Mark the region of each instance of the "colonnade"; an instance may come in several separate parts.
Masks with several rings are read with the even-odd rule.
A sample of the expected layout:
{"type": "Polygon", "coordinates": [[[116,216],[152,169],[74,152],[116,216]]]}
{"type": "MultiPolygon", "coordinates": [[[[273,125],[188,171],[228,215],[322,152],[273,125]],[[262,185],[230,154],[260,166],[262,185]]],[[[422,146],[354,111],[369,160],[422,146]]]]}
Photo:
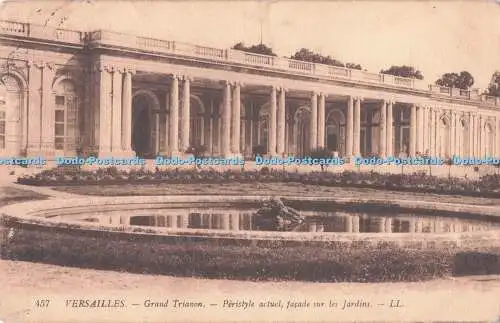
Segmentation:
{"type": "MultiPolygon", "coordinates": [[[[452,106],[434,106],[430,104],[421,104],[398,102],[392,99],[372,99],[359,96],[337,96],[320,92],[310,92],[308,102],[309,114],[308,137],[309,151],[326,146],[326,108],[329,95],[337,102],[344,100],[346,121],[345,130],[344,157],[359,156],[363,153],[361,147],[361,138],[363,102],[368,101],[368,105],[379,104],[378,136],[375,153],[381,157],[392,156],[395,152],[395,107],[409,110],[409,134],[405,137],[408,142],[405,152],[408,156],[427,155],[447,158],[457,155],[471,157],[493,156],[500,153],[499,141],[496,136],[500,131],[500,119],[494,116],[481,115],[476,112],[460,111],[452,106]]],[[[136,71],[126,68],[117,68],[113,66],[102,66],[96,73],[95,91],[100,95],[90,114],[95,126],[90,132],[101,155],[126,156],[133,155],[132,146],[132,76],[136,71]]],[[[182,155],[190,147],[191,125],[191,90],[193,77],[173,74],[165,91],[167,95],[164,102],[168,115],[165,126],[165,151],[161,154],[174,155],[182,155]]],[[[220,155],[227,157],[241,156],[245,152],[242,126],[242,82],[222,81],[220,121],[220,155]]],[[[269,96],[267,154],[273,156],[282,156],[293,152],[288,151],[287,118],[287,93],[300,91],[280,86],[269,86],[269,96]]]]}

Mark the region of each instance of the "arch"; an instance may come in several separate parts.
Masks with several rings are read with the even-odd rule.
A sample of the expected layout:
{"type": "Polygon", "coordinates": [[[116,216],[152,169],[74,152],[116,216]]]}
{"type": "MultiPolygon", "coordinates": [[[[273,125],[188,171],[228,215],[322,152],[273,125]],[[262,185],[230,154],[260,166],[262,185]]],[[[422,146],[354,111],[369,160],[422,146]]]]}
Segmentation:
{"type": "Polygon", "coordinates": [[[1,82],[0,83],[3,83],[5,77],[13,77],[17,82],[19,86],[22,90],[27,90],[28,88],[28,83],[26,79],[23,74],[15,70],[12,70],[12,69],[0,74],[2,75],[0,77],[1,82]]]}
{"type": "Polygon", "coordinates": [[[67,75],[60,75],[53,80],[52,85],[52,89],[54,89],[54,90],[59,87],[60,87],[60,84],[63,83],[67,81],[71,82],[74,87],[75,85],[75,90],[76,88],[76,83],[77,83],[74,79],[67,75]]]}
{"type": "Polygon", "coordinates": [[[330,110],[327,115],[325,129],[325,138],[326,142],[323,146],[332,151],[336,151],[339,155],[343,155],[345,152],[345,130],[346,118],[344,112],[341,110],[336,108],[330,110]]]}
{"type": "Polygon", "coordinates": [[[146,89],[141,89],[133,92],[132,103],[132,147],[138,156],[147,157],[154,154],[156,149],[156,139],[160,134],[156,126],[158,123],[154,124],[155,120],[154,111],[160,110],[160,104],[158,98],[154,92],[146,89]]]}
{"type": "Polygon", "coordinates": [[[451,133],[450,135],[451,127],[450,128],[451,123],[449,117],[443,113],[439,119],[439,134],[438,138],[439,142],[439,147],[438,151],[440,157],[451,158],[451,133]]]}
{"type": "Polygon", "coordinates": [[[150,99],[154,106],[154,109],[160,109],[160,104],[157,96],[153,91],[146,89],[141,89],[134,91],[134,92],[132,96],[132,100],[136,98],[136,96],[144,95],[150,99]]]}
{"type": "Polygon", "coordinates": [[[269,111],[270,103],[268,102],[259,107],[257,113],[257,145],[260,146],[266,147],[266,151],[268,147],[269,122],[269,111]]]}
{"type": "Polygon", "coordinates": [[[53,91],[54,101],[54,149],[64,155],[76,152],[78,143],[79,131],[79,107],[76,83],[71,79],[63,76],[58,78],[57,82],[54,82],[53,91]]]}
{"type": "Polygon", "coordinates": [[[495,128],[493,123],[490,119],[485,122],[484,129],[484,143],[482,144],[484,148],[484,156],[487,157],[492,157],[494,154],[494,144],[495,128]]]}
{"type": "Polygon", "coordinates": [[[310,134],[310,116],[311,110],[309,106],[302,105],[297,108],[294,114],[294,126],[293,126],[295,153],[299,156],[304,156],[310,152],[309,138],[310,134]]]}
{"type": "Polygon", "coordinates": [[[470,134],[469,124],[468,120],[464,117],[459,118],[457,136],[458,143],[457,144],[458,149],[457,154],[460,156],[465,157],[470,155],[471,154],[470,149],[470,137],[469,132],[470,134]]]}
{"type": "Polygon", "coordinates": [[[190,97],[190,128],[189,145],[192,147],[197,147],[205,145],[205,138],[204,134],[205,128],[205,107],[203,102],[198,96],[191,94],[190,97]]]}
{"type": "Polygon", "coordinates": [[[26,115],[25,95],[24,80],[19,73],[11,72],[1,75],[0,92],[3,97],[0,107],[0,151],[4,154],[21,155],[22,146],[26,144],[25,140],[28,139],[24,135],[27,124],[23,121],[27,121],[26,115]]]}

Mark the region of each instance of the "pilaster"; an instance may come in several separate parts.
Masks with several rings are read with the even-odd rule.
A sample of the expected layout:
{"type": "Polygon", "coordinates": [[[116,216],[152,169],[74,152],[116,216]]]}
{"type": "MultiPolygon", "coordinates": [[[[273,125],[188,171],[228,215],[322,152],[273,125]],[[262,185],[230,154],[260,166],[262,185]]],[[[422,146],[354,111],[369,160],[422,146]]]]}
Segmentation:
{"type": "Polygon", "coordinates": [[[54,140],[55,136],[55,122],[54,97],[52,93],[52,84],[55,74],[55,69],[53,65],[49,63],[44,63],[42,69],[42,89],[41,122],[41,140],[40,149],[42,154],[47,157],[53,157],[55,152],[55,144],[54,140]]]}
{"type": "Polygon", "coordinates": [[[42,114],[43,82],[42,76],[43,70],[43,64],[33,62],[29,64],[28,76],[29,80],[29,103],[28,138],[27,155],[34,157],[40,155],[41,145],[42,114]]]}

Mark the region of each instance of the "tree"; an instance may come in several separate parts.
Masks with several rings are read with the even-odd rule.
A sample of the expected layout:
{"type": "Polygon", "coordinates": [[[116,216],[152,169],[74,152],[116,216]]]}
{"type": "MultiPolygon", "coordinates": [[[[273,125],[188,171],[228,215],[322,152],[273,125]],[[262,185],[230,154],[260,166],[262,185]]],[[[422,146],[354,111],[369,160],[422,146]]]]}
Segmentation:
{"type": "Polygon", "coordinates": [[[346,67],[350,69],[362,70],[362,66],[360,64],[350,63],[346,63],[346,67]]]}
{"type": "Polygon", "coordinates": [[[461,74],[455,73],[447,73],[443,74],[441,78],[434,83],[439,86],[450,87],[466,90],[470,88],[474,83],[474,78],[468,71],[463,71],[459,73],[461,74]]]}
{"type": "Polygon", "coordinates": [[[247,52],[265,55],[273,56],[277,56],[270,47],[267,46],[263,44],[254,45],[250,46],[246,46],[241,42],[236,44],[231,48],[233,49],[247,52]]]}
{"type": "Polygon", "coordinates": [[[424,78],[421,72],[413,67],[404,65],[400,66],[392,66],[386,70],[381,70],[381,72],[380,73],[392,75],[396,76],[409,78],[413,78],[421,80],[424,78]]]}
{"type": "Polygon", "coordinates": [[[341,62],[335,59],[330,56],[324,56],[320,54],[312,52],[312,51],[305,48],[302,48],[295,53],[289,58],[296,60],[309,62],[322,64],[341,67],[345,67],[345,65],[341,62]]]}
{"type": "Polygon", "coordinates": [[[500,97],[500,71],[496,71],[492,76],[491,80],[487,89],[486,94],[490,96],[500,97]]]}

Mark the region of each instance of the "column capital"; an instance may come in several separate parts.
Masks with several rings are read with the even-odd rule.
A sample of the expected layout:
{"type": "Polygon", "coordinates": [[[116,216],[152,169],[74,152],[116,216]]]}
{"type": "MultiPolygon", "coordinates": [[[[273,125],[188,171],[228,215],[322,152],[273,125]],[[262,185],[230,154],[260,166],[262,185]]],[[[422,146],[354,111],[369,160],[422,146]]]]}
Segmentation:
{"type": "Polygon", "coordinates": [[[236,81],[232,82],[232,85],[236,87],[243,87],[244,85],[245,84],[241,81],[236,81]]]}
{"type": "Polygon", "coordinates": [[[182,75],[180,74],[175,73],[171,73],[170,75],[169,73],[169,77],[173,80],[175,79],[180,80],[182,79],[182,75]]]}
{"type": "Polygon", "coordinates": [[[230,86],[232,85],[232,81],[228,80],[222,80],[218,83],[224,87],[230,86]]]}
{"type": "Polygon", "coordinates": [[[187,75],[184,75],[180,76],[181,79],[185,81],[189,81],[189,82],[193,81],[194,78],[191,76],[187,75]]]}
{"type": "Polygon", "coordinates": [[[363,101],[364,99],[364,97],[360,96],[356,96],[353,98],[357,101],[363,101]]]}
{"type": "Polygon", "coordinates": [[[286,93],[287,91],[288,93],[288,89],[282,85],[280,85],[276,87],[277,89],[278,90],[286,93]]]}
{"type": "Polygon", "coordinates": [[[320,92],[318,91],[313,91],[311,95],[314,97],[316,97],[320,95],[320,92]]]}

